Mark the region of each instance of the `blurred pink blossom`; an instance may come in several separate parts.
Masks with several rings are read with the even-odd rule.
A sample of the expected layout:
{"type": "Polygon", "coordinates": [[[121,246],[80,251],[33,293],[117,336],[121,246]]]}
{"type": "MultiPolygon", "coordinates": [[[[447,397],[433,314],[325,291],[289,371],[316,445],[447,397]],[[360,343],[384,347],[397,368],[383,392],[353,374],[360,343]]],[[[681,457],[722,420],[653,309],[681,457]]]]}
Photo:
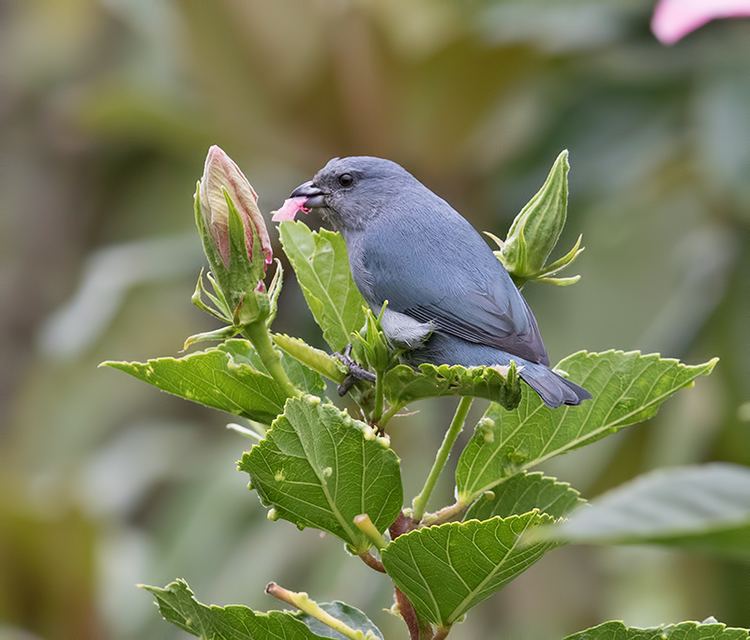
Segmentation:
{"type": "Polygon", "coordinates": [[[741,17],[750,17],[750,0],[659,0],[654,12],[651,24],[652,31],[663,44],[670,45],[675,43],[690,33],[714,19],[741,17]]]}

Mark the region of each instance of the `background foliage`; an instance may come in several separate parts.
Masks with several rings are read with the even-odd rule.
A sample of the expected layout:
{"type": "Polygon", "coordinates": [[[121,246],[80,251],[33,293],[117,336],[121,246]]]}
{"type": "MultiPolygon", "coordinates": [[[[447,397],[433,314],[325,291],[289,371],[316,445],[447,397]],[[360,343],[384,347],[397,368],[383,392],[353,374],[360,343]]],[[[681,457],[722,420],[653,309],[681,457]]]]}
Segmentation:
{"type": "MultiPolygon", "coordinates": [[[[279,522],[270,536],[264,513],[233,466],[248,443],[223,428],[221,417],[94,366],[105,358],[143,360],[156,353],[178,353],[183,336],[214,327],[188,301],[202,257],[193,229],[190,189],[209,143],[219,143],[247,170],[267,212],[331,156],[367,152],[398,159],[465,213],[478,228],[502,231],[541,182],[560,148],[569,147],[572,166],[567,248],[582,231],[587,249],[576,266],[584,279],[572,289],[529,286],[525,293],[536,312],[553,361],[581,348],[656,351],[696,364],[718,354],[723,359],[712,376],[668,404],[652,424],[623,432],[543,467],[590,496],[652,467],[710,460],[750,463],[749,345],[750,101],[750,25],[745,22],[713,24],[670,50],[660,46],[647,31],[651,2],[577,0],[457,3],[294,0],[249,3],[240,1],[44,0],[32,3],[0,3],[0,623],[0,634],[53,638],[171,638],[176,633],[160,621],[136,582],[164,584],[177,575],[186,577],[204,602],[240,601],[264,610],[272,605],[261,589],[270,578],[328,601],[339,596],[372,613],[388,597],[386,581],[364,580],[368,568],[342,559],[339,540],[279,522]]],[[[749,626],[747,564],[655,550],[568,548],[555,551],[453,632],[457,639],[493,635],[530,638],[560,637],[610,617],[640,626],[713,615],[729,625],[749,626]]],[[[435,401],[393,434],[393,448],[413,462],[403,478],[409,495],[415,493],[442,435],[445,408],[435,401]]],[[[277,327],[323,346],[292,277],[288,279],[277,327]]],[[[381,612],[375,620],[385,632],[401,633],[400,622],[381,612]]]]}

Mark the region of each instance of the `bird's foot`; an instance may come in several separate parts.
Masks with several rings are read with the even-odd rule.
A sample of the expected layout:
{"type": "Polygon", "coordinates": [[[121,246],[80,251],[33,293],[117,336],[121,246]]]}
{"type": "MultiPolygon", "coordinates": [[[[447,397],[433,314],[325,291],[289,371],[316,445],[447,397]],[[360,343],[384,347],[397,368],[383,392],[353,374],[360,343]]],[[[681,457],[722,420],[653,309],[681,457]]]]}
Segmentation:
{"type": "Polygon", "coordinates": [[[343,397],[352,387],[358,380],[366,381],[374,383],[376,380],[376,375],[361,366],[351,357],[352,345],[348,344],[345,348],[342,353],[334,353],[335,357],[344,364],[347,368],[348,373],[344,380],[338,387],[338,394],[343,397]]]}

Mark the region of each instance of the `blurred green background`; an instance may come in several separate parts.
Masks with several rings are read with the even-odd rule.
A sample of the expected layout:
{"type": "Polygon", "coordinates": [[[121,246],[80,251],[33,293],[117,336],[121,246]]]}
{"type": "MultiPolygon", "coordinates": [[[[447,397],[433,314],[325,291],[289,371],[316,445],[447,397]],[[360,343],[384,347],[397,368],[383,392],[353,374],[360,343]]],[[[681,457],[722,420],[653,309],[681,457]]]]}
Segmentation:
{"type": "MultiPolygon", "coordinates": [[[[718,354],[722,360],[714,375],[669,403],[652,423],[621,433],[545,466],[590,496],[652,467],[710,460],[750,461],[750,22],[713,23],[671,49],[659,45],[648,30],[651,1],[541,1],[314,0],[9,0],[0,6],[0,638],[124,640],[183,637],[160,620],[148,596],[133,585],[187,578],[202,601],[247,603],[262,610],[276,605],[262,591],[270,579],[323,600],[341,598],[369,612],[390,639],[405,636],[400,622],[383,611],[391,597],[386,581],[343,553],[341,542],[282,522],[271,524],[234,464],[249,443],[223,427],[229,418],[170,397],[114,371],[95,368],[103,359],[137,359],[178,353],[185,335],[213,327],[188,301],[202,260],[190,202],[208,144],[218,143],[244,167],[268,212],[331,156],[375,153],[401,162],[478,226],[502,236],[514,215],[538,187],[559,150],[569,148],[572,162],[569,220],[560,250],[582,233],[587,249],[576,266],[584,279],[571,289],[529,285],[526,291],[554,361],[580,348],[653,350],[694,363],[718,354]]],[[[554,552],[477,610],[451,634],[460,639],[549,640],[612,617],[644,625],[713,615],[728,624],[750,626],[750,567],[717,559],[661,550],[568,548],[554,552]]],[[[393,444],[404,461],[407,490],[417,491],[445,427],[447,405],[432,401],[393,425],[393,444]]],[[[292,277],[283,294],[278,328],[321,342],[292,277]]],[[[446,503],[451,493],[447,481],[437,492],[446,503]]]]}

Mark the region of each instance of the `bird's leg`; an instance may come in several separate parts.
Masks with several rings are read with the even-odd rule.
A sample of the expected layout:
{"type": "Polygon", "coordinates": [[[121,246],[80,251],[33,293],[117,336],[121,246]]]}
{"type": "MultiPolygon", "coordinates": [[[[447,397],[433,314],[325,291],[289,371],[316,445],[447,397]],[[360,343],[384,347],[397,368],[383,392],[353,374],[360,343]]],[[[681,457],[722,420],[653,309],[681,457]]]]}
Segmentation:
{"type": "Polygon", "coordinates": [[[376,375],[361,366],[351,357],[352,345],[348,344],[344,349],[342,353],[334,353],[335,357],[347,367],[348,373],[343,382],[338,387],[338,392],[340,396],[344,396],[358,380],[372,382],[376,382],[376,375]]]}

